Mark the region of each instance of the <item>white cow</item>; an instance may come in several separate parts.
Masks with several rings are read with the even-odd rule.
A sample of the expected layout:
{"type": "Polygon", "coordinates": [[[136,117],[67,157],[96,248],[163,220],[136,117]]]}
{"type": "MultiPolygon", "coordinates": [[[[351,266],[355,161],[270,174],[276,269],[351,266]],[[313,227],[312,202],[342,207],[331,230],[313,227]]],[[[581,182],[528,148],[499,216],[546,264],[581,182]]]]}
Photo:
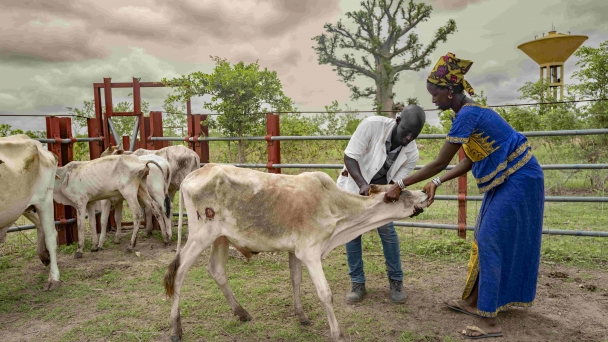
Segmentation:
{"type": "Polygon", "coordinates": [[[396,203],[387,203],[383,201],[385,186],[372,185],[372,194],[368,197],[353,194],[339,188],[327,174],[320,172],[307,172],[296,176],[266,173],[227,165],[207,164],[202,168],[188,175],[182,183],[179,201],[178,244],[176,256],[168,267],[164,279],[166,294],[173,299],[171,314],[171,341],[179,341],[182,337],[179,308],[180,290],[186,274],[198,256],[208,247],[212,246],[210,258],[206,268],[218,285],[229,303],[232,311],[242,321],[251,320],[250,316],[235,299],[226,276],[226,264],[229,244],[234,246],[247,257],[256,252],[289,251],[289,260],[294,297],[295,312],[303,324],[309,322],[300,301],[299,289],[302,273],[302,262],[306,267],[327,314],[332,337],[336,340],[343,340],[332,306],[332,295],[323,271],[321,260],[333,249],[350,241],[359,235],[392,221],[409,217],[414,214],[415,205],[421,208],[427,207],[427,195],[421,191],[404,191],[396,203]],[[183,205],[187,212],[189,238],[180,255],[183,205]]]}
{"type": "MultiPolygon", "coordinates": [[[[146,184],[148,192],[153,200],[160,206],[164,208],[163,213],[155,212],[153,208],[143,207],[148,212],[153,213],[159,222],[165,246],[169,245],[172,234],[171,206],[168,191],[170,185],[171,173],[170,165],[166,159],[155,155],[144,155],[137,158],[143,162],[154,161],[157,167],[152,167],[147,177],[146,184]]],[[[89,215],[94,213],[95,208],[99,208],[101,212],[101,234],[97,245],[97,234],[96,229],[91,228],[93,237],[93,246],[92,253],[101,250],[105,241],[109,215],[111,209],[114,208],[117,227],[114,243],[120,243],[121,232],[122,210],[124,198],[121,195],[108,200],[102,200],[92,204],[88,207],[89,215]]],[[[146,234],[149,235],[151,232],[147,230],[146,234]]],[[[151,219],[147,218],[148,222],[151,219]]]]}
{"type": "MultiPolygon", "coordinates": [[[[136,244],[136,239],[141,219],[141,211],[140,202],[147,207],[152,208],[154,212],[162,214],[163,208],[150,197],[146,185],[146,180],[150,169],[148,164],[156,164],[155,160],[145,162],[134,156],[109,156],[88,161],[72,161],[65,166],[57,168],[57,178],[54,185],[54,200],[59,203],[76,208],[79,237],[78,249],[74,258],[81,258],[83,253],[84,241],[85,213],[88,208],[89,216],[89,223],[92,231],[96,230],[96,222],[93,207],[90,203],[101,200],[114,198],[120,196],[125,199],[133,215],[134,228],[128,252],[132,251],[136,244]]],[[[98,244],[93,240],[93,249],[98,244]]]]}
{"type": "Polygon", "coordinates": [[[57,233],[54,222],[53,189],[53,181],[58,164],[57,156],[44,148],[41,143],[30,138],[26,135],[22,134],[0,138],[0,204],[0,243],[4,243],[9,227],[23,214],[36,225],[38,238],[38,253],[43,264],[50,265],[50,273],[44,290],[51,290],[60,287],[60,276],[57,264],[56,250],[57,244],[57,233]]]}
{"type": "MultiPolygon", "coordinates": [[[[101,155],[101,157],[120,154],[140,156],[147,155],[156,155],[165,159],[169,162],[171,171],[171,182],[169,188],[169,195],[171,207],[170,215],[173,216],[173,200],[176,193],[179,189],[182,182],[187,175],[200,167],[200,158],[197,153],[181,145],[175,145],[166,147],[159,150],[154,150],[138,149],[132,152],[120,150],[117,146],[109,146],[101,155]]],[[[149,235],[152,229],[151,214],[149,210],[145,209],[146,219],[146,235],[149,235]]],[[[123,216],[117,217],[119,212],[115,210],[115,220],[117,224],[117,229],[123,216]]]]}

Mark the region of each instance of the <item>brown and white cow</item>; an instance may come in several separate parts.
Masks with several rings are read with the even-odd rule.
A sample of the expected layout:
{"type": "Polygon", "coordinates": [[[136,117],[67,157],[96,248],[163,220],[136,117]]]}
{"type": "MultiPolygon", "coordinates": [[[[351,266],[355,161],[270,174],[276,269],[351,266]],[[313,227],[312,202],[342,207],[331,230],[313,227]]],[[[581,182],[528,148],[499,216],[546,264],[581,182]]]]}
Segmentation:
{"type": "MultiPolygon", "coordinates": [[[[187,175],[200,167],[200,158],[197,153],[181,145],[175,145],[156,150],[138,149],[132,152],[120,150],[117,146],[109,146],[101,155],[101,157],[120,154],[140,156],[147,155],[156,155],[165,159],[168,161],[171,169],[171,182],[169,188],[169,195],[171,207],[170,215],[173,216],[173,208],[172,204],[176,193],[179,189],[182,182],[187,175]]],[[[146,221],[146,230],[148,235],[152,228],[151,215],[149,210],[145,209],[146,221]]],[[[115,210],[115,221],[120,223],[121,217],[116,216],[120,213],[115,210]]]]}
{"type": "MultiPolygon", "coordinates": [[[[57,178],[54,184],[54,200],[58,203],[73,206],[77,211],[77,218],[79,241],[75,258],[82,258],[84,243],[85,213],[88,209],[91,231],[96,229],[96,220],[91,202],[113,198],[120,196],[126,200],[133,215],[134,228],[128,252],[132,251],[136,244],[137,235],[141,218],[141,209],[139,202],[159,213],[163,213],[163,208],[150,197],[146,185],[146,180],[150,170],[148,164],[157,164],[153,161],[142,161],[134,156],[109,156],[88,161],[72,161],[65,166],[57,168],[57,178]]],[[[98,251],[97,241],[93,241],[92,251],[98,251]]]]}
{"type": "Polygon", "coordinates": [[[271,174],[227,165],[207,164],[202,168],[188,175],[182,183],[179,201],[178,244],[176,256],[168,267],[164,279],[166,294],[173,299],[171,313],[172,341],[180,341],[182,336],[179,307],[180,292],[186,273],[203,250],[212,245],[211,255],[206,268],[218,285],[229,303],[232,311],[242,321],[251,320],[250,316],[235,299],[226,275],[226,264],[229,244],[234,246],[247,257],[256,252],[289,251],[289,261],[294,297],[294,307],[300,322],[305,324],[309,321],[301,305],[299,290],[302,274],[302,262],[306,267],[327,314],[332,337],[336,340],[343,340],[332,306],[332,295],[322,268],[322,260],[333,249],[350,241],[357,236],[392,221],[409,217],[414,213],[414,207],[426,207],[427,195],[421,191],[404,191],[397,202],[386,204],[383,200],[385,186],[372,186],[372,194],[368,197],[353,194],[339,188],[327,174],[320,172],[309,172],[298,175],[271,174]],[[183,205],[187,212],[189,238],[180,254],[183,205]]]}
{"type": "Polygon", "coordinates": [[[44,290],[51,290],[60,286],[60,276],[57,264],[56,250],[57,246],[57,234],[54,222],[53,189],[53,182],[58,164],[58,159],[53,153],[45,149],[41,143],[30,138],[26,135],[22,134],[0,138],[0,243],[4,243],[9,227],[23,214],[36,225],[38,238],[38,253],[43,264],[50,265],[50,272],[44,290]]]}

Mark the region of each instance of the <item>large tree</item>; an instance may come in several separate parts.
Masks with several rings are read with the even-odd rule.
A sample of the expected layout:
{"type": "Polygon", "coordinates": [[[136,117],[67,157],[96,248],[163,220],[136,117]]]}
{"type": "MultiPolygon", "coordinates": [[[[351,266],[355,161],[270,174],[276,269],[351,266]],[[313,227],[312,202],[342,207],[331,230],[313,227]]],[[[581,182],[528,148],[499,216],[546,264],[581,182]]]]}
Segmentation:
{"type": "MultiPolygon", "coordinates": [[[[242,61],[233,65],[226,60],[219,57],[210,56],[217,63],[212,74],[197,72],[169,80],[163,79],[164,84],[173,88],[173,94],[169,95],[165,102],[167,106],[186,101],[192,97],[208,94],[212,96],[211,102],[204,103],[205,108],[218,114],[217,119],[209,122],[211,128],[217,128],[223,135],[231,137],[240,137],[246,135],[263,135],[265,116],[259,114],[268,111],[293,111],[293,101],[283,93],[282,85],[275,71],[271,71],[265,68],[261,71],[258,62],[246,64],[242,61]]],[[[245,163],[244,146],[243,141],[239,141],[239,163],[245,163]]]]}
{"type": "MultiPolygon", "coordinates": [[[[352,20],[358,26],[355,32],[350,31],[340,19],[336,25],[329,23],[323,25],[327,33],[311,38],[318,43],[314,48],[317,53],[319,64],[330,64],[351,90],[353,100],[364,98],[375,98],[375,107],[379,110],[391,110],[393,106],[393,86],[398,81],[399,73],[406,71],[418,71],[429,66],[431,62],[428,57],[436,48],[439,41],[446,42],[448,35],[456,32],[456,23],[451,18],[445,25],[437,30],[433,39],[424,47],[418,36],[413,30],[418,24],[429,20],[433,6],[422,4],[416,4],[411,0],[406,4],[405,0],[366,0],[361,2],[363,9],[353,12],[347,12],[346,17],[352,20]],[[353,83],[357,76],[373,79],[375,86],[361,89],[353,83]],[[363,54],[359,64],[352,52],[346,52],[339,58],[337,49],[355,50],[363,54]]],[[[395,113],[390,113],[390,117],[395,117],[395,113]]]]}

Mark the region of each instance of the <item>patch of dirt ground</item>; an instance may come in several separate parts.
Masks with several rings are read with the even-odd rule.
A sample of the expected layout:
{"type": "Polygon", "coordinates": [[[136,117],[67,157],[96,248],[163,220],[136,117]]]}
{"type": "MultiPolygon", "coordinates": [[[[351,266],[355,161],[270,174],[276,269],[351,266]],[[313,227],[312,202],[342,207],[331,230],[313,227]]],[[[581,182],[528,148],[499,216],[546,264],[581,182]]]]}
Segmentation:
{"type": "MultiPolygon", "coordinates": [[[[120,245],[112,245],[95,254],[86,248],[83,259],[74,259],[72,254],[58,253],[60,271],[64,279],[61,287],[51,293],[41,291],[49,271],[35,256],[27,260],[14,259],[17,266],[1,270],[3,288],[5,283],[16,291],[0,292],[0,341],[100,341],[127,340],[170,341],[169,318],[170,303],[162,293],[161,277],[174,255],[175,242],[166,249],[158,238],[139,238],[137,248],[139,255],[125,253],[130,234],[126,234],[120,245]],[[138,334],[129,334],[129,327],[146,328],[138,334]]],[[[324,262],[326,275],[330,270],[339,276],[329,278],[337,320],[348,341],[362,341],[356,329],[371,330],[372,337],[364,340],[391,341],[460,341],[458,331],[476,322],[473,317],[451,311],[442,305],[443,298],[460,298],[466,275],[466,262],[435,261],[416,255],[403,255],[404,285],[408,297],[407,304],[397,305],[388,302],[389,291],[387,279],[381,272],[367,274],[368,296],[358,305],[348,305],[343,299],[350,288],[343,246],[334,250],[324,262]],[[415,332],[410,339],[402,337],[404,332],[415,332]],[[369,319],[359,321],[351,319],[354,315],[369,319]]],[[[540,273],[535,304],[529,309],[513,308],[499,315],[504,337],[486,340],[493,341],[605,341],[608,337],[608,275],[605,271],[542,263],[540,273]]],[[[262,269],[248,279],[256,279],[251,286],[276,285],[276,291],[254,295],[262,307],[284,313],[284,323],[270,322],[263,309],[252,309],[248,305],[253,299],[237,297],[253,317],[253,322],[241,323],[228,311],[219,313],[236,324],[284,324],[283,329],[317,329],[316,336],[329,336],[327,319],[306,271],[301,285],[304,310],[316,310],[310,328],[300,327],[293,313],[287,255],[262,253],[251,259],[273,258],[282,263],[280,275],[285,275],[284,281],[278,285],[265,278],[262,269]],[[271,297],[285,296],[284,308],[269,308],[271,297]]],[[[211,327],[212,322],[198,321],[193,310],[183,311],[184,302],[197,294],[210,296],[206,285],[215,286],[215,296],[226,302],[212,280],[197,284],[189,274],[196,268],[201,269],[209,257],[207,250],[190,270],[186,282],[197,288],[182,296],[182,318],[185,340],[200,340],[187,335],[201,325],[221,331],[213,340],[236,341],[261,340],[259,336],[250,339],[247,334],[229,334],[221,327],[211,327]]],[[[228,266],[228,275],[233,283],[235,263],[244,264],[238,269],[261,268],[232,256],[228,266]]],[[[363,254],[367,266],[374,257],[383,265],[382,255],[363,254]]],[[[203,312],[214,309],[204,299],[196,310],[203,312]]],[[[272,335],[273,325],[268,325],[268,340],[290,340],[272,335]]],[[[203,268],[204,277],[209,278],[203,268]]]]}

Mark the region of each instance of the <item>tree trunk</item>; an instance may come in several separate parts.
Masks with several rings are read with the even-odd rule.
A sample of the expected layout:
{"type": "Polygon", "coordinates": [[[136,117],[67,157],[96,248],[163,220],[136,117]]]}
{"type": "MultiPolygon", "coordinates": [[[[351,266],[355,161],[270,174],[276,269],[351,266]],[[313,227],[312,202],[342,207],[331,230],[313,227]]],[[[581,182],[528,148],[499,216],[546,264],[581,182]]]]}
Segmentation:
{"type": "MultiPolygon", "coordinates": [[[[238,142],[238,153],[239,163],[243,164],[245,161],[243,151],[243,142],[244,141],[240,140],[238,142]]],[[[242,138],[242,123],[239,123],[238,135],[240,139],[241,136],[242,138]]]]}
{"type": "MultiPolygon", "coordinates": [[[[390,60],[386,59],[384,61],[380,58],[376,57],[376,66],[378,70],[379,74],[379,78],[376,82],[376,104],[378,108],[378,114],[382,113],[380,111],[392,110],[394,102],[393,103],[392,93],[393,85],[390,80],[394,79],[391,76],[392,70],[386,70],[387,67],[391,68],[390,60]]],[[[396,112],[384,112],[383,114],[387,114],[391,118],[396,118],[396,112]]]]}
{"type": "MultiPolygon", "coordinates": [[[[389,84],[387,80],[382,80],[376,84],[377,89],[376,94],[376,99],[378,106],[378,111],[392,110],[394,102],[392,96],[393,84],[389,84]]],[[[391,118],[396,118],[396,112],[383,112],[391,118]]]]}

